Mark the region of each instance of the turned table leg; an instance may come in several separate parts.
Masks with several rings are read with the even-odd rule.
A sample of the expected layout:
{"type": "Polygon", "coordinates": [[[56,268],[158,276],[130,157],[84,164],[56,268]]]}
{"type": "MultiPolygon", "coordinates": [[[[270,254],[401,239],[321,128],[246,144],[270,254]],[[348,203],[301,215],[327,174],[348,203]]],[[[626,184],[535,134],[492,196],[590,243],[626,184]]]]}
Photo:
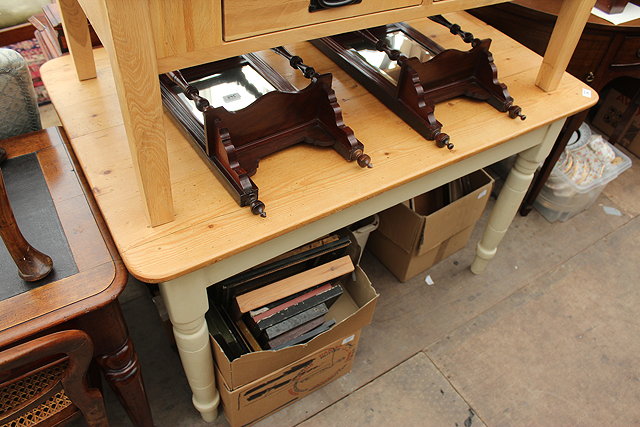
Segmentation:
{"type": "Polygon", "coordinates": [[[214,365],[210,344],[210,336],[204,316],[209,307],[206,290],[194,277],[198,272],[160,284],[160,289],[172,323],[174,334],[185,374],[193,394],[192,401],[195,407],[201,414],[204,421],[213,422],[217,416],[217,408],[219,401],[219,395],[215,386],[214,365]]]}
{"type": "Polygon", "coordinates": [[[90,335],[94,343],[96,359],[110,387],[115,393],[134,425],[142,427],[153,427],[153,422],[151,412],[144,386],[137,354],[131,340],[118,302],[115,301],[99,310],[90,313],[77,320],[82,329],[90,335]]]}
{"type": "Polygon", "coordinates": [[[518,154],[517,159],[508,176],[490,215],[489,220],[481,240],[477,245],[475,258],[471,266],[471,271],[476,274],[480,274],[485,270],[488,263],[495,255],[499,244],[509,227],[528,189],[537,168],[548,154],[556,139],[562,127],[564,119],[550,125],[540,143],[518,154]]]}

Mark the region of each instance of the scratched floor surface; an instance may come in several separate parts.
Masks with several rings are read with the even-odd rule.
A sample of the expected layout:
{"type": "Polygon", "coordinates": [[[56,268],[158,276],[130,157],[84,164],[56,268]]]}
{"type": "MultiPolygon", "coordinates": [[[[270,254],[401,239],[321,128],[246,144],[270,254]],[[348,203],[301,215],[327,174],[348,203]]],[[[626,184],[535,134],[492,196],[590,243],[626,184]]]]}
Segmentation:
{"type": "MultiPolygon", "coordinates": [[[[535,211],[525,218],[517,216],[486,273],[477,277],[467,270],[487,215],[483,217],[466,248],[411,281],[401,284],[371,255],[364,253],[363,266],[380,295],[373,323],[364,330],[352,372],[311,395],[258,423],[262,426],[302,426],[417,425],[423,426],[620,425],[640,424],[640,341],[637,334],[640,329],[640,265],[637,261],[640,250],[640,159],[629,155],[636,164],[607,187],[594,206],[565,223],[550,224],[535,211]],[[614,207],[620,215],[606,214],[604,207],[614,207]],[[426,273],[435,281],[431,287],[425,283],[426,273]]],[[[177,355],[142,284],[132,281],[121,301],[140,359],[156,426],[205,426],[192,406],[190,393],[177,355]]],[[[105,390],[109,418],[113,426],[131,425],[110,390],[105,390]]],[[[213,426],[227,426],[222,415],[213,426]]]]}

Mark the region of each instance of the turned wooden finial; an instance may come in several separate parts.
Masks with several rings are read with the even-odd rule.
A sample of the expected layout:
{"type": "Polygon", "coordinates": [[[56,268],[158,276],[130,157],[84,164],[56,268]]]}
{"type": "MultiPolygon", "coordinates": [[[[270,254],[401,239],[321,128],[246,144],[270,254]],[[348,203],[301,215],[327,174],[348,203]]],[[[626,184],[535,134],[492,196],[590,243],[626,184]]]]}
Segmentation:
{"type": "Polygon", "coordinates": [[[263,218],[267,216],[267,215],[264,209],[265,209],[265,204],[259,200],[255,199],[257,200],[253,200],[250,204],[250,208],[251,212],[255,215],[258,215],[263,218]]]}
{"type": "Polygon", "coordinates": [[[402,62],[408,58],[398,50],[390,48],[384,40],[380,39],[373,34],[369,29],[364,29],[357,32],[360,33],[359,34],[374,45],[378,51],[383,52],[393,61],[397,61],[399,65],[402,65],[402,62]]]}
{"type": "Polygon", "coordinates": [[[197,88],[190,84],[189,84],[180,71],[177,70],[172,72],[166,73],[167,77],[168,77],[176,84],[177,84],[187,97],[189,99],[195,102],[196,107],[199,111],[204,112],[206,108],[210,106],[210,104],[208,100],[200,96],[199,91],[197,88]]]}
{"type": "Polygon", "coordinates": [[[432,21],[444,26],[450,30],[451,34],[460,36],[462,40],[466,43],[470,44],[474,47],[481,42],[479,39],[474,37],[472,33],[464,31],[461,29],[460,25],[452,23],[445,18],[441,15],[437,15],[428,17],[432,21]]]}
{"type": "MultiPolygon", "coordinates": [[[[24,280],[29,282],[40,280],[46,276],[51,272],[53,264],[52,259],[30,245],[23,236],[16,222],[7,194],[2,172],[0,170],[0,236],[17,267],[19,276],[24,280]]],[[[6,154],[3,149],[0,155],[0,159],[6,158],[6,154]]]]}
{"type": "Polygon", "coordinates": [[[454,148],[454,144],[450,143],[450,138],[448,134],[440,132],[437,132],[434,137],[437,146],[441,148],[446,146],[450,151],[454,148]]]}
{"type": "Polygon", "coordinates": [[[305,78],[311,79],[319,75],[313,67],[305,64],[304,63],[302,58],[296,55],[291,54],[287,49],[282,46],[278,46],[271,49],[271,50],[289,60],[289,63],[292,68],[297,69],[301,71],[305,78]]]}
{"type": "Polygon", "coordinates": [[[510,118],[514,119],[518,117],[522,120],[526,120],[526,115],[522,114],[522,108],[516,105],[513,105],[508,108],[508,114],[510,118]]]}
{"type": "Polygon", "coordinates": [[[357,150],[353,152],[352,159],[355,159],[358,165],[362,168],[373,168],[374,165],[371,162],[371,157],[363,152],[363,150],[359,149],[357,149],[357,150]]]}

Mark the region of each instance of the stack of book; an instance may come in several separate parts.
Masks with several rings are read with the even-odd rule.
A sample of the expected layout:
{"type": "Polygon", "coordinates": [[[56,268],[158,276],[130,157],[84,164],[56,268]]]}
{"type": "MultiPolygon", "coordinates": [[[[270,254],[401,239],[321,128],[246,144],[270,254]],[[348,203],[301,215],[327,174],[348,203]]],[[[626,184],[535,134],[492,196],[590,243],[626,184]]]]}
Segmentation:
{"type": "Polygon", "coordinates": [[[330,307],[343,293],[342,283],[354,271],[351,237],[332,235],[311,243],[233,277],[213,287],[210,292],[210,310],[207,314],[207,321],[211,333],[230,360],[250,352],[265,350],[276,350],[306,342],[331,328],[336,322],[329,314],[330,307]]]}
{"type": "MultiPolygon", "coordinates": [[[[237,325],[255,352],[264,349],[277,349],[306,342],[335,325],[335,320],[326,318],[330,305],[344,292],[341,284],[328,282],[321,285],[304,290],[268,303],[269,298],[264,299],[261,307],[245,312],[237,325]]],[[[238,297],[239,300],[249,295],[245,294],[238,297]]],[[[268,291],[269,286],[261,289],[268,291]]]]}

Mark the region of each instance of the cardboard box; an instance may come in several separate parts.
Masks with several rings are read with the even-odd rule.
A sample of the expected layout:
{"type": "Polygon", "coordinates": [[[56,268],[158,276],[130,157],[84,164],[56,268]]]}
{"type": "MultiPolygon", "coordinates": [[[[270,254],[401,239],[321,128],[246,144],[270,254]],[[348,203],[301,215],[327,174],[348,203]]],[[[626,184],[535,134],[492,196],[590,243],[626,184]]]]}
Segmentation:
{"type": "Polygon", "coordinates": [[[400,281],[406,281],[462,248],[466,245],[475,224],[484,210],[491,191],[493,180],[488,174],[481,170],[469,175],[473,190],[455,201],[432,213],[427,209],[429,199],[436,193],[426,193],[413,199],[414,210],[410,208],[407,203],[400,204],[380,213],[380,223],[378,229],[370,236],[368,248],[400,281]]]}
{"type": "Polygon", "coordinates": [[[233,427],[251,424],[292,403],[309,394],[350,371],[352,366],[359,338],[360,332],[358,331],[353,334],[338,340],[286,366],[259,379],[234,390],[230,388],[220,370],[216,369],[217,384],[226,418],[233,427]]]}
{"type": "Polygon", "coordinates": [[[353,274],[353,279],[344,286],[345,291],[331,307],[325,318],[336,320],[336,325],[329,330],[317,336],[307,343],[278,350],[267,350],[245,354],[230,362],[221,348],[215,340],[211,340],[216,365],[218,370],[229,390],[235,390],[247,384],[267,376],[292,363],[300,360],[337,341],[354,334],[371,322],[378,295],[366,274],[357,266],[353,274]]]}
{"type": "MultiPolygon", "coordinates": [[[[603,134],[608,137],[612,136],[616,128],[620,123],[624,114],[631,102],[630,98],[612,88],[607,94],[602,105],[598,110],[591,124],[603,134]]],[[[630,120],[630,123],[625,134],[621,136],[618,143],[640,158],[640,107],[636,107],[630,120]]]]}

